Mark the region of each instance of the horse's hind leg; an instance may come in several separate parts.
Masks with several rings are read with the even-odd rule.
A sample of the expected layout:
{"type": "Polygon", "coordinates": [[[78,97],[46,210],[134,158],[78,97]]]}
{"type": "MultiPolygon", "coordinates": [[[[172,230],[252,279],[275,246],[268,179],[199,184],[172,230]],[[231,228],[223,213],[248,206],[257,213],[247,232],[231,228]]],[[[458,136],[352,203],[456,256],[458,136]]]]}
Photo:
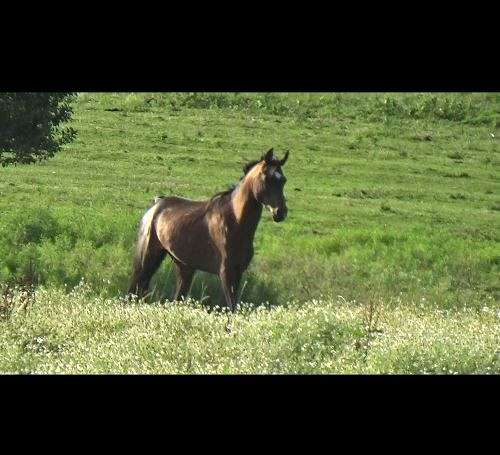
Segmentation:
{"type": "Polygon", "coordinates": [[[176,276],[177,280],[176,287],[172,300],[175,301],[186,298],[189,292],[194,274],[195,270],[175,260],[174,261],[174,267],[176,272],[176,276]]]}
{"type": "Polygon", "coordinates": [[[144,252],[143,258],[137,259],[134,265],[134,271],[131,284],[128,292],[134,294],[142,298],[147,294],[151,278],[158,269],[166,254],[166,252],[158,240],[154,238],[151,238],[144,252]]]}

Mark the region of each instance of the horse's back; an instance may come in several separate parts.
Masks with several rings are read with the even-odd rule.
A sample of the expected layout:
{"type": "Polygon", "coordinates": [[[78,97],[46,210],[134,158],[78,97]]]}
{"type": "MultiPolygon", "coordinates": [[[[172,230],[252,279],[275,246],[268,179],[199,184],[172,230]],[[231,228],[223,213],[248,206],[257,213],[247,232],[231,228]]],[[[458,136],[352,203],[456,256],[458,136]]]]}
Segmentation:
{"type": "Polygon", "coordinates": [[[208,201],[197,201],[181,197],[173,196],[156,196],[154,202],[154,203],[159,205],[160,208],[192,208],[194,209],[206,207],[208,201]]]}

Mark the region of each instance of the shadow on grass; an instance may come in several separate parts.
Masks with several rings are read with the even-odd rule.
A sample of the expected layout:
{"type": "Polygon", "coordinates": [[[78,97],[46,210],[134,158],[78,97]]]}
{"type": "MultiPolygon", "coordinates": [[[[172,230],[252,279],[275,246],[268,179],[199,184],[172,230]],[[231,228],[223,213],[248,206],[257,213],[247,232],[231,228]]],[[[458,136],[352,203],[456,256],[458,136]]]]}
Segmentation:
{"type": "MultiPolygon", "coordinates": [[[[253,272],[248,272],[243,275],[238,295],[239,297],[238,301],[242,301],[250,307],[257,307],[263,304],[270,307],[280,305],[281,301],[278,289],[274,286],[267,283],[260,279],[253,272]]],[[[199,271],[195,274],[189,295],[189,297],[200,302],[205,307],[212,310],[217,306],[225,307],[225,302],[219,278],[214,275],[199,271]]],[[[150,286],[151,294],[149,302],[163,302],[172,298],[175,288],[175,273],[171,264],[168,263],[163,265],[153,278],[150,286]]]]}

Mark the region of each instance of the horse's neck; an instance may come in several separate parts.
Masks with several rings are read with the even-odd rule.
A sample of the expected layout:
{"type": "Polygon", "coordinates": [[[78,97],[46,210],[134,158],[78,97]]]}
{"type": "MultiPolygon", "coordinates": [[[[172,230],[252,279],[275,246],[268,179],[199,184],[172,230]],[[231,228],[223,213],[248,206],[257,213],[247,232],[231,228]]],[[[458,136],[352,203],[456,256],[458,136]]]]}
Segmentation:
{"type": "Polygon", "coordinates": [[[252,238],[259,223],[262,211],[262,205],[255,199],[249,182],[243,180],[234,191],[231,200],[236,223],[242,232],[247,232],[252,238]]]}

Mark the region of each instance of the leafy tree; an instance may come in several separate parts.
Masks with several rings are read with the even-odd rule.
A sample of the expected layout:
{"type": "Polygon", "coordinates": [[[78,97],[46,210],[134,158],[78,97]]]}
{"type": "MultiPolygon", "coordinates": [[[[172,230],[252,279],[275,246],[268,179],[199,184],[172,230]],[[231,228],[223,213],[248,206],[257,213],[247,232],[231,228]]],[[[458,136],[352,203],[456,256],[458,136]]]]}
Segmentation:
{"type": "Polygon", "coordinates": [[[76,94],[67,92],[51,93],[16,93],[6,92],[0,94],[0,163],[4,166],[11,164],[27,164],[53,157],[55,153],[59,151],[62,145],[72,141],[76,135],[74,128],[61,126],[71,118],[72,112],[71,102],[76,94]]]}

